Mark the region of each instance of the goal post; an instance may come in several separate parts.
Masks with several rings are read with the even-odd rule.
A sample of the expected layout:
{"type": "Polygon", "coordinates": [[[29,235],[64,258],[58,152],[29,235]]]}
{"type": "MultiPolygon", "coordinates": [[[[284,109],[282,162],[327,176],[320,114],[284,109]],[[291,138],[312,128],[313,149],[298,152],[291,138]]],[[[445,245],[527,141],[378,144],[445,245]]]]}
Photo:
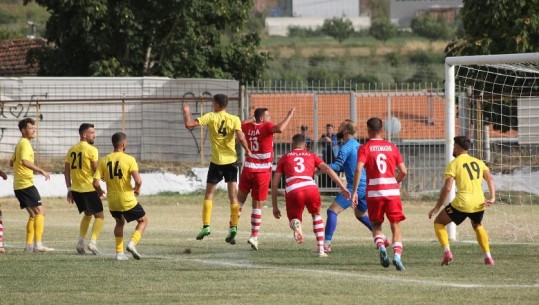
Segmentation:
{"type": "MultiPolygon", "coordinates": [[[[469,136],[473,142],[470,154],[482,159],[486,162],[494,176],[497,190],[497,204],[487,210],[486,221],[494,214],[491,224],[499,225],[503,231],[489,232],[491,236],[501,239],[533,241],[539,239],[539,221],[529,215],[537,213],[539,190],[534,184],[539,185],[539,176],[534,175],[539,166],[536,156],[539,150],[539,53],[524,53],[520,54],[485,55],[471,56],[447,57],[445,61],[445,160],[446,164],[452,160],[453,140],[456,134],[469,136]]],[[[452,223],[447,227],[450,240],[457,240],[456,226],[452,223]]],[[[454,187],[448,202],[452,201],[456,193],[454,187]]],[[[476,237],[469,233],[464,239],[476,237]]]]}

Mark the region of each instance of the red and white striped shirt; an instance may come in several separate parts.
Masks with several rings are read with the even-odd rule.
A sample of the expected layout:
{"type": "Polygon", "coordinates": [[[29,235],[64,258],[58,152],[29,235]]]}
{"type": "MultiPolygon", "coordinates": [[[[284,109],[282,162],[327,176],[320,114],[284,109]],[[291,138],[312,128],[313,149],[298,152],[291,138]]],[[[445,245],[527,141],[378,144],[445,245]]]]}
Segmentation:
{"type": "Polygon", "coordinates": [[[249,122],[242,124],[242,130],[244,133],[248,142],[251,152],[251,156],[246,158],[243,167],[253,172],[262,172],[271,171],[273,159],[273,145],[274,125],[272,122],[256,123],[249,122]]]}
{"type": "Polygon", "coordinates": [[[295,190],[306,187],[318,187],[313,178],[316,168],[324,161],[315,154],[302,149],[294,149],[281,157],[278,162],[275,172],[283,174],[286,177],[285,190],[287,194],[295,190]]]}
{"type": "Polygon", "coordinates": [[[396,167],[403,162],[399,149],[392,143],[381,139],[371,139],[361,146],[358,151],[358,162],[364,163],[367,177],[367,199],[376,200],[388,199],[387,200],[400,198],[400,194],[399,185],[395,177],[396,167]]]}

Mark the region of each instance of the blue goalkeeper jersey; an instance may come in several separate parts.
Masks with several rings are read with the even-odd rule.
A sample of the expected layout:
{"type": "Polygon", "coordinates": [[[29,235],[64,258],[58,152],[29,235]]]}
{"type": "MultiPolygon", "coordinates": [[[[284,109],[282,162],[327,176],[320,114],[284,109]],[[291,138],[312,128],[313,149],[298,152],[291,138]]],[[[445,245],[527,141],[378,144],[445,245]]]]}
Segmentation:
{"type": "MultiPolygon", "coordinates": [[[[337,173],[344,172],[346,177],[347,185],[347,190],[348,188],[351,192],[353,188],[353,182],[355,171],[357,164],[358,148],[359,150],[360,144],[355,138],[350,139],[340,147],[337,157],[333,163],[328,165],[337,173]]],[[[366,174],[365,169],[363,169],[358,189],[358,194],[360,190],[365,191],[366,187],[366,174]]]]}

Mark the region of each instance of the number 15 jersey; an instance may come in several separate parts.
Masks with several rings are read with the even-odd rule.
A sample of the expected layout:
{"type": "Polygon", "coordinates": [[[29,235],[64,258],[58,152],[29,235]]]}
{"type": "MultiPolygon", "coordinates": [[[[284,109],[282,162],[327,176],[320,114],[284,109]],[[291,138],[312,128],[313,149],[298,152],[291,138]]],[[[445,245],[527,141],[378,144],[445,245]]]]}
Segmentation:
{"type": "Polygon", "coordinates": [[[103,179],[107,186],[107,200],[111,211],[126,211],[136,206],[137,202],[133,190],[131,179],[131,172],[138,172],[138,166],[135,158],[123,152],[113,152],[104,157],[99,160],[98,167],[94,175],[94,179],[103,179]]]}

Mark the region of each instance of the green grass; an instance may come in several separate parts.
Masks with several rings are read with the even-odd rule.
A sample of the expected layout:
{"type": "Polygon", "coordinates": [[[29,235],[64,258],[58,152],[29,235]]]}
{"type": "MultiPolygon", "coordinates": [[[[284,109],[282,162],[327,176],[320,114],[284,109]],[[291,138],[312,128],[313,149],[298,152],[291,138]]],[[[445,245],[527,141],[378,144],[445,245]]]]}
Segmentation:
{"type": "MultiPolygon", "coordinates": [[[[432,222],[425,216],[434,203],[405,202],[405,212],[408,218],[403,224],[405,252],[402,257],[407,270],[399,273],[392,267],[385,269],[380,266],[368,231],[357,223],[350,210],[341,214],[330,257],[321,259],[314,252],[314,240],[309,216],[305,213],[304,228],[306,243],[295,245],[286,219],[275,220],[271,214],[271,207],[264,208],[259,251],[252,251],[246,241],[249,236],[250,208],[245,208],[239,224],[238,244],[232,246],[224,242],[229,214],[224,193],[219,193],[214,204],[211,235],[200,241],[194,239],[200,227],[200,214],[202,195],[174,195],[143,197],[139,199],[147,211],[149,226],[138,247],[144,259],[120,262],[114,261],[113,221],[107,211],[104,229],[98,243],[102,255],[77,255],[75,249],[80,218],[75,208],[60,198],[45,198],[47,211],[44,241],[58,250],[53,254],[22,254],[26,216],[13,198],[2,199],[5,239],[8,253],[0,256],[0,304],[116,304],[125,303],[148,304],[364,304],[536,304],[539,293],[537,242],[511,243],[498,236],[494,222],[484,226],[491,235],[492,252],[497,264],[485,267],[478,245],[469,241],[452,243],[455,260],[448,268],[439,266],[441,254],[432,229],[432,222]]],[[[518,209],[514,212],[537,215],[539,206],[535,205],[527,209],[518,209]]],[[[500,205],[499,210],[487,214],[486,219],[510,212],[500,205]]],[[[131,223],[126,226],[125,238],[129,238],[135,226],[131,223]]],[[[330,198],[325,198],[324,214],[330,198]]],[[[466,222],[463,226],[463,235],[469,226],[466,222]]]]}

